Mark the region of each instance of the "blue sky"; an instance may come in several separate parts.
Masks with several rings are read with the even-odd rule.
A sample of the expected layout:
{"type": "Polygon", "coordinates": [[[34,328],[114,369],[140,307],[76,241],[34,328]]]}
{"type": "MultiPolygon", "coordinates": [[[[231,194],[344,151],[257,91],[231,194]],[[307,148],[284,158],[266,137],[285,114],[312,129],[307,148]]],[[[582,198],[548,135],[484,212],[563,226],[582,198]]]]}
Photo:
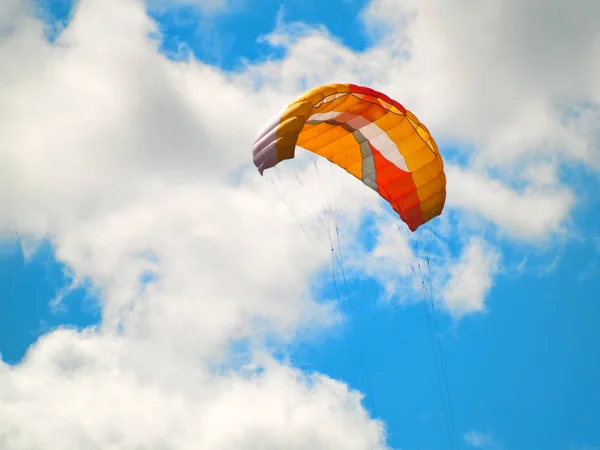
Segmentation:
{"type": "MultiPolygon", "coordinates": [[[[600,329],[596,324],[600,313],[600,202],[595,195],[599,186],[597,173],[575,164],[562,167],[562,182],[577,189],[577,202],[571,212],[568,237],[553,237],[540,244],[518,241],[482,226],[480,233],[502,253],[502,267],[486,297],[486,313],[469,315],[457,321],[438,310],[436,317],[441,333],[440,339],[459,448],[470,448],[479,443],[481,448],[567,450],[600,448],[600,351],[600,329]],[[469,432],[479,434],[480,442],[463,438],[469,432]]],[[[348,340],[338,328],[315,341],[303,339],[291,345],[289,358],[300,370],[321,372],[367,394],[364,405],[386,423],[390,448],[415,449],[451,449],[442,405],[426,307],[423,302],[401,307],[378,303],[382,288],[373,280],[350,280],[344,292],[353,299],[353,311],[343,302],[345,312],[354,316],[360,343],[355,340],[351,328],[348,340]]],[[[301,22],[313,26],[323,25],[344,45],[359,52],[371,45],[358,17],[367,2],[332,0],[325,7],[315,0],[296,2],[244,2],[235,11],[207,14],[190,5],[151,12],[164,36],[161,49],[168,54],[184,42],[201,61],[228,70],[238,70],[245,60],[252,62],[285,55],[258,39],[272,31],[280,13],[287,22],[301,22]]],[[[70,281],[68,267],[56,259],[52,245],[47,243],[26,260],[20,246],[9,239],[0,253],[0,352],[5,363],[18,366],[28,348],[40,336],[62,325],[81,328],[100,323],[102,316],[98,300],[83,288],[68,293],[57,308],[51,302],[70,281]]],[[[40,3],[47,21],[64,18],[68,10],[66,1],[51,0],[40,3]]],[[[335,297],[331,283],[321,295],[335,297]]],[[[461,239],[458,230],[449,238],[461,239]]]]}
{"type": "Polygon", "coordinates": [[[366,45],[366,36],[358,15],[365,5],[363,1],[331,2],[324,8],[315,0],[304,2],[284,2],[266,1],[257,6],[250,3],[241,3],[239,7],[223,15],[204,14],[194,5],[185,5],[180,7],[151,11],[152,16],[158,21],[160,31],[164,34],[162,49],[168,53],[177,50],[177,43],[184,43],[189,46],[196,57],[202,60],[230,70],[238,68],[244,61],[255,61],[266,58],[271,58],[278,55],[278,51],[260,39],[273,29],[279,16],[285,18],[289,21],[298,21],[311,26],[323,25],[343,43],[357,49],[363,49],[366,45]]]}

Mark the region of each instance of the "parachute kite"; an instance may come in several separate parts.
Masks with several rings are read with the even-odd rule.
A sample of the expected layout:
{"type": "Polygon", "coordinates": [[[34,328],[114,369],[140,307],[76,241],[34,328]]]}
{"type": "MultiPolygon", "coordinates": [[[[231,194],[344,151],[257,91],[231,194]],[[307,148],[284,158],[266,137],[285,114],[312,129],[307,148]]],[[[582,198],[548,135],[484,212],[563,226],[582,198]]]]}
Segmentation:
{"type": "Polygon", "coordinates": [[[435,142],[428,130],[411,112],[384,94],[368,88],[351,84],[329,84],[308,91],[291,103],[282,114],[270,120],[257,135],[253,148],[253,160],[260,173],[284,160],[294,158],[296,145],[321,156],[344,169],[374,190],[389,203],[413,232],[420,226],[441,214],[446,199],[446,182],[442,160],[435,142]]]}

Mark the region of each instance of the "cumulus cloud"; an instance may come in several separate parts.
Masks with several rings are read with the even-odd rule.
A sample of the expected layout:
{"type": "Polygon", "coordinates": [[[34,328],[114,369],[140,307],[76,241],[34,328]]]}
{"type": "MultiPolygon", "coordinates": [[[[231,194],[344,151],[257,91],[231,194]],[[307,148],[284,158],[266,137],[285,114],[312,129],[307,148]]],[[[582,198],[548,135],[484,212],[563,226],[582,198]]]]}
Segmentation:
{"type": "Polygon", "coordinates": [[[534,185],[526,187],[522,192],[512,189],[505,184],[498,180],[491,179],[476,171],[450,165],[445,168],[448,178],[448,204],[464,209],[477,214],[493,224],[497,225],[499,229],[515,237],[526,240],[542,239],[557,233],[564,232],[565,222],[575,200],[575,194],[567,187],[541,187],[534,185]]]}
{"type": "Polygon", "coordinates": [[[564,116],[574,117],[574,105],[590,112],[600,101],[600,83],[592,74],[598,70],[597,52],[600,41],[598,29],[599,5],[592,0],[579,0],[568,5],[561,1],[543,2],[532,0],[525,3],[513,0],[501,4],[481,3],[460,0],[451,2],[376,0],[367,9],[365,19],[370,24],[388,28],[382,39],[398,51],[400,61],[387,89],[396,90],[398,98],[404,98],[425,114],[435,130],[455,139],[471,142],[476,153],[473,158],[482,164],[500,165],[505,169],[543,157],[553,157],[590,163],[593,154],[598,155],[598,147],[590,148],[575,143],[591,142],[589,132],[583,136],[566,125],[564,116]],[[407,26],[394,27],[399,22],[407,26]],[[555,33],[558,28],[566,33],[555,33]]]}
{"type": "Polygon", "coordinates": [[[0,445],[6,449],[150,448],[155,449],[179,448],[184,449],[210,448],[217,449],[261,448],[322,449],[345,448],[353,449],[384,448],[378,441],[383,434],[381,423],[369,421],[361,404],[361,394],[347,390],[345,385],[318,374],[305,374],[264,357],[260,363],[246,365],[240,370],[211,370],[177,354],[144,342],[99,335],[90,331],[82,333],[62,329],[44,337],[29,351],[27,360],[18,367],[9,367],[0,362],[0,445]]]}
{"type": "MultiPolygon", "coordinates": [[[[0,57],[10,62],[0,76],[2,113],[2,216],[0,228],[3,235],[24,235],[32,242],[44,237],[51,240],[59,260],[67,264],[73,274],[73,286],[90,281],[101,297],[103,320],[99,327],[82,333],[55,331],[43,337],[18,367],[3,367],[0,443],[6,448],[148,447],[215,448],[263,447],[366,448],[381,440],[382,428],[362,409],[360,396],[339,383],[321,376],[305,376],[288,366],[272,361],[257,374],[244,376],[235,363],[229,375],[209,368],[231,360],[230,343],[249,340],[251,350],[272,334],[286,341],[308,327],[313,333],[340,320],[330,304],[310,297],[310,279],[322,266],[276,191],[254,171],[245,172],[254,131],[285,98],[278,93],[265,94],[261,109],[257,93],[215,69],[195,62],[173,63],[157,52],[158,43],[147,37],[155,28],[140,2],[81,1],[69,26],[52,45],[43,38],[42,25],[31,20],[6,38],[0,48],[0,57]],[[326,416],[334,420],[327,431],[322,428],[326,416]],[[265,415],[255,414],[258,403],[265,405],[265,415]]],[[[309,203],[295,210],[301,221],[316,222],[320,211],[309,203]]]]}
{"type": "Polygon", "coordinates": [[[494,279],[500,270],[501,252],[481,237],[472,236],[461,246],[459,254],[455,256],[444,239],[425,232],[413,237],[399,229],[394,221],[387,221],[379,223],[378,240],[372,250],[354,255],[356,263],[355,268],[379,281],[384,288],[388,299],[406,303],[424,300],[437,302],[457,320],[469,314],[486,312],[485,301],[494,283],[494,279]]]}
{"type": "Polygon", "coordinates": [[[498,251],[488,247],[481,239],[472,238],[464,250],[459,260],[449,268],[450,277],[443,291],[443,299],[448,310],[458,317],[467,313],[475,311],[481,312],[485,309],[484,302],[487,293],[492,285],[494,275],[498,272],[500,260],[498,251]]]}
{"type": "MultiPolygon", "coordinates": [[[[283,169],[262,179],[251,166],[250,150],[255,131],[274,113],[310,85],[335,81],[364,83],[386,91],[424,118],[440,142],[478,150],[467,154],[468,169],[448,163],[448,212],[475,213],[501,230],[520,239],[539,239],[561,231],[576,195],[557,178],[558,168],[566,162],[594,165],[598,154],[593,108],[600,101],[596,52],[600,27],[593,26],[597,1],[564,11],[553,3],[544,14],[519,15],[539,7],[537,1],[505,3],[499,6],[423,2],[373,1],[363,15],[368,27],[388,27],[389,33],[373,33],[374,45],[361,53],[344,47],[324,29],[281,22],[267,40],[286,49],[283,59],[250,64],[234,74],[194,61],[170,61],[158,52],[158,41],[150,37],[156,30],[140,0],[80,0],[68,27],[52,45],[44,39],[43,26],[22,11],[19,2],[3,2],[0,17],[16,18],[0,22],[0,57],[5,63],[0,74],[0,235],[51,240],[58,258],[72,269],[74,285],[90,281],[100,294],[103,320],[99,327],[81,332],[59,330],[42,337],[19,366],[1,368],[0,442],[4,448],[242,448],[385,448],[383,428],[362,409],[359,395],[342,384],[319,375],[306,375],[283,363],[256,356],[265,337],[275,335],[282,344],[309,330],[311,335],[340,321],[331,303],[311,297],[311,280],[327,266],[318,249],[329,250],[327,207],[335,205],[340,214],[345,246],[357,231],[365,205],[380,212],[378,198],[354,181],[332,183],[344,188],[319,202],[304,189],[322,193],[322,180],[300,162],[300,183],[294,184],[296,171],[283,169]],[[231,342],[251,342],[244,366],[229,351],[231,342]],[[572,33],[553,34],[552,58],[546,49],[545,30],[566,26],[572,33]],[[269,182],[288,188],[281,197],[269,182]]],[[[501,259],[496,249],[482,238],[468,240],[456,256],[441,246],[439,279],[444,303],[453,314],[481,311],[501,259]]],[[[390,292],[399,276],[412,276],[410,261],[420,261],[409,239],[392,239],[398,227],[383,213],[376,232],[378,243],[368,255],[380,270],[370,273],[348,252],[351,269],[376,277],[390,292]]],[[[456,232],[455,223],[441,217],[437,222],[444,233],[456,232]]],[[[462,151],[448,151],[449,159],[462,151]]]]}
{"type": "Polygon", "coordinates": [[[29,15],[30,11],[28,4],[19,0],[5,0],[0,5],[0,36],[7,35],[15,31],[15,28],[20,25],[23,20],[31,19],[29,15]]]}

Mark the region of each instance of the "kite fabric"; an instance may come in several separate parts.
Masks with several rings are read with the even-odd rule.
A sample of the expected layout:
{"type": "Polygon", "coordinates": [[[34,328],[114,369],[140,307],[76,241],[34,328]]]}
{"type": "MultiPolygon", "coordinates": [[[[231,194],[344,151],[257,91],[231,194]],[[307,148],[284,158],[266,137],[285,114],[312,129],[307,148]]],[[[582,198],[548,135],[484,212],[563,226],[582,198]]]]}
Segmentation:
{"type": "Polygon", "coordinates": [[[413,232],[419,227],[442,213],[446,197],[446,180],[443,161],[434,140],[425,125],[399,103],[382,93],[366,87],[349,84],[328,84],[308,91],[294,101],[279,115],[270,120],[257,135],[253,148],[253,160],[260,173],[284,160],[294,158],[296,145],[323,157],[347,171],[375,191],[388,202],[413,232]]]}

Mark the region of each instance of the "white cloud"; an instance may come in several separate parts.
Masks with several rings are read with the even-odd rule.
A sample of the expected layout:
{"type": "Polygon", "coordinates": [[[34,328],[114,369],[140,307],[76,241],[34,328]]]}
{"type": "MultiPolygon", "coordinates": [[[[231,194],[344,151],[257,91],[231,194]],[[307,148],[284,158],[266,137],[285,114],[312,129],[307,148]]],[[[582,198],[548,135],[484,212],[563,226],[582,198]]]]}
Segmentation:
{"type": "MultiPolygon", "coordinates": [[[[424,115],[438,133],[474,144],[477,159],[488,164],[500,164],[505,168],[551,154],[559,158],[589,162],[591,154],[572,144],[583,136],[566,127],[562,115],[584,99],[588,105],[600,103],[600,82],[592,75],[598,68],[597,50],[600,44],[598,22],[600,5],[593,0],[580,0],[568,6],[564,1],[547,2],[510,0],[501,4],[484,3],[474,4],[461,0],[449,2],[377,0],[371,3],[366,13],[367,23],[390,27],[384,40],[402,55],[395,60],[394,80],[386,86],[424,115]],[[393,26],[399,22],[408,24],[405,28],[393,26]],[[411,59],[401,58],[408,53],[411,59]],[[566,33],[555,33],[560,28],[566,33]]],[[[589,150],[598,153],[599,147],[589,150]]]]}
{"type": "Polygon", "coordinates": [[[51,449],[110,448],[129,449],[138,448],[223,449],[256,448],[325,449],[346,448],[351,449],[384,448],[376,443],[383,431],[379,422],[369,422],[361,405],[361,396],[340,383],[318,374],[308,375],[264,357],[261,366],[246,366],[240,371],[212,371],[177,353],[146,342],[107,336],[88,331],[81,333],[62,329],[44,337],[31,349],[24,363],[13,368],[0,363],[0,446],[4,449],[51,449]]]}
{"type": "Polygon", "coordinates": [[[487,450],[497,450],[501,448],[501,446],[491,434],[475,430],[471,430],[464,435],[465,442],[469,445],[473,447],[482,449],[487,450]]]}
{"type": "MultiPolygon", "coordinates": [[[[536,2],[512,2],[498,8],[449,6],[434,2],[374,2],[364,17],[373,26],[412,9],[407,28],[396,27],[366,52],[352,52],[323,31],[281,23],[270,39],[288,49],[285,59],[252,65],[234,74],[195,61],[173,63],[157,53],[158,43],[147,38],[154,28],[141,1],[81,0],[68,27],[53,46],[43,39],[43,27],[15,9],[23,19],[2,23],[0,90],[0,234],[26,236],[31,242],[46,237],[55,245],[58,258],[69,265],[77,281],[89,279],[99,289],[103,304],[103,326],[83,333],[57,331],[44,336],[19,367],[1,369],[0,443],[7,448],[182,447],[237,448],[241,445],[265,448],[365,448],[378,432],[359,404],[357,395],[332,380],[316,376],[309,382],[291,367],[270,360],[261,377],[208,371],[208,362],[228,362],[227,345],[236,339],[250,339],[257,349],[264,335],[275,334],[285,342],[308,329],[315,332],[338,321],[329,304],[310,298],[310,278],[325,266],[318,250],[328,245],[322,202],[305,193],[320,181],[307,171],[293,189],[294,170],[282,170],[287,199],[310,237],[309,241],[271,184],[251,167],[250,149],[255,129],[307,86],[332,81],[365,83],[388,92],[423,118],[441,142],[455,141],[479,150],[466,170],[449,164],[449,213],[454,207],[473,212],[520,239],[538,239],[560,231],[570,211],[574,196],[551,169],[571,160],[593,165],[596,155],[592,108],[570,115],[568,124],[557,105],[600,101],[594,52],[599,28],[589,25],[597,3],[590,2],[579,26],[554,38],[553,58],[542,52],[544,28],[556,20],[575,20],[571,8],[566,15],[533,15],[534,24],[518,21],[514,12],[533,8],[536,2]],[[483,174],[490,166],[504,170],[503,184],[483,174]],[[149,284],[139,279],[150,271],[157,278],[149,284]],[[512,181],[533,183],[517,191],[512,181]],[[542,174],[534,168],[550,158],[542,174]],[[539,67],[529,64],[540,54],[539,67]]],[[[438,280],[448,279],[443,297],[451,312],[481,311],[499,261],[496,251],[482,240],[468,241],[455,265],[441,265],[438,280]]],[[[326,202],[342,211],[346,245],[357,225],[362,205],[376,203],[357,182],[341,181],[347,195],[329,193],[326,202]]],[[[384,216],[380,244],[370,257],[381,260],[382,285],[412,272],[409,265],[397,265],[398,247],[413,257],[405,241],[392,242],[386,227],[398,231],[384,216]]],[[[438,223],[453,230],[453,225],[444,217],[438,223]]]]}
{"type": "Polygon", "coordinates": [[[459,246],[458,255],[453,254],[457,251],[451,249],[446,237],[423,231],[413,234],[403,229],[391,215],[383,214],[377,221],[375,233],[378,238],[372,251],[356,250],[346,253],[352,268],[359,274],[367,274],[378,281],[385,290],[386,299],[406,304],[421,301],[432,301],[441,304],[442,308],[457,319],[469,314],[485,312],[485,301],[493,285],[495,276],[500,272],[501,252],[481,237],[472,236],[463,242],[457,237],[453,238],[453,246],[459,246]]]}
{"type": "Polygon", "coordinates": [[[472,238],[470,242],[466,245],[459,260],[449,268],[450,277],[443,289],[442,295],[446,308],[454,315],[458,317],[471,312],[481,312],[485,310],[485,298],[493,283],[493,278],[499,269],[500,257],[497,250],[491,248],[480,239],[472,238]]]}
{"type": "Polygon", "coordinates": [[[12,34],[25,20],[31,20],[29,5],[21,0],[5,0],[0,5],[0,38],[4,35],[12,34]]]}
{"type": "MultiPolygon", "coordinates": [[[[285,341],[308,329],[313,333],[339,320],[330,305],[310,298],[310,279],[323,265],[274,189],[251,168],[235,183],[241,165],[250,166],[250,150],[255,129],[285,100],[276,92],[259,97],[268,100],[261,108],[258,94],[214,69],[195,62],[172,63],[156,52],[157,44],[146,37],[154,29],[140,2],[81,1],[72,21],[54,46],[43,40],[40,26],[32,22],[4,40],[0,54],[11,69],[0,74],[1,91],[2,177],[0,230],[4,234],[19,233],[32,241],[47,236],[55,246],[57,258],[71,267],[76,283],[90,279],[102,298],[102,329],[81,334],[61,332],[48,333],[22,364],[4,372],[1,440],[4,448],[52,448],[164,446],[234,448],[243,445],[271,448],[364,448],[379,435],[357,398],[342,385],[318,376],[307,385],[293,369],[272,361],[260,378],[245,378],[235,374],[206,373],[211,362],[228,361],[227,346],[235,340],[250,339],[257,347],[263,338],[274,334],[285,341]],[[154,274],[154,281],[146,284],[142,279],[147,272],[154,274]],[[264,414],[256,413],[256,404],[264,404],[264,414]],[[199,371],[204,378],[194,387],[199,371]],[[224,433],[223,426],[240,434],[224,433]]],[[[318,225],[319,209],[306,199],[296,211],[318,239],[325,238],[318,225]]]]}
{"type": "Polygon", "coordinates": [[[447,165],[445,169],[448,179],[448,204],[477,214],[498,226],[502,230],[515,237],[527,240],[539,240],[564,231],[565,222],[576,198],[568,187],[553,187],[528,186],[520,193],[500,182],[489,178],[473,170],[464,169],[453,165],[447,165]]]}
{"type": "Polygon", "coordinates": [[[425,264],[420,255],[416,256],[411,240],[414,236],[410,236],[408,230],[401,225],[396,217],[375,211],[377,219],[374,231],[376,238],[375,245],[371,251],[366,251],[353,248],[348,256],[350,265],[356,272],[365,274],[377,280],[384,289],[386,300],[393,300],[403,303],[413,303],[422,299],[421,282],[421,275],[427,276],[425,269],[425,264]],[[420,274],[417,266],[422,263],[422,269],[420,274]]]}

